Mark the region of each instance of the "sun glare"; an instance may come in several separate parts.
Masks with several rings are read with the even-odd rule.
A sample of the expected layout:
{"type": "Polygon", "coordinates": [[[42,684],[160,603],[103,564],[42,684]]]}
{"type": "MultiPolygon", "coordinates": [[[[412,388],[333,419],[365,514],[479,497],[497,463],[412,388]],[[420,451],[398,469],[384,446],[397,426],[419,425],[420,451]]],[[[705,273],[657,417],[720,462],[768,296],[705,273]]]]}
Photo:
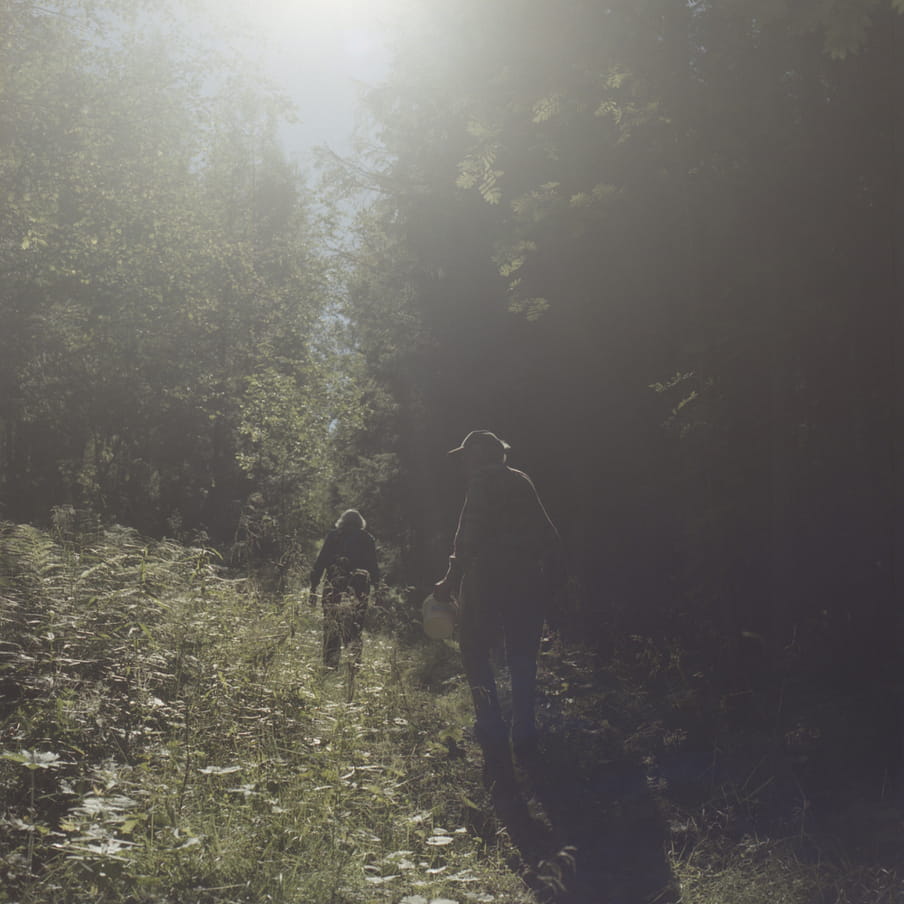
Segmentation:
{"type": "Polygon", "coordinates": [[[387,31],[399,15],[402,0],[226,0],[218,4],[218,19],[222,22],[225,18],[263,53],[299,58],[330,58],[334,67],[344,66],[355,76],[373,69],[385,53],[387,31]]]}
{"type": "Polygon", "coordinates": [[[285,135],[290,152],[324,143],[342,147],[354,125],[355,110],[361,87],[378,83],[388,69],[393,33],[404,19],[403,10],[411,0],[203,0],[207,27],[215,29],[295,104],[300,123],[295,127],[288,127],[285,135]]]}
{"type": "Polygon", "coordinates": [[[378,40],[378,33],[389,9],[388,2],[376,3],[371,0],[253,0],[231,0],[231,4],[253,28],[278,39],[281,43],[307,39],[315,34],[332,46],[338,39],[347,53],[367,53],[378,40]]]}

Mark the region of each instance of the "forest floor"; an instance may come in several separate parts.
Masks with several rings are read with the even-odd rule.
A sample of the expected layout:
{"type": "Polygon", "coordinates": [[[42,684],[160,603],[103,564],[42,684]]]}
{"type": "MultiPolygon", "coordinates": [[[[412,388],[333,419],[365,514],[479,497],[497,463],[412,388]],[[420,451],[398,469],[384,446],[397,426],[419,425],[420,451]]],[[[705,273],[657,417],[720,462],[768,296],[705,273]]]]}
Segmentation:
{"type": "Polygon", "coordinates": [[[588,650],[549,647],[542,656],[540,719],[545,734],[539,766],[522,779],[527,812],[513,817],[511,834],[529,862],[544,843],[573,851],[573,868],[552,900],[564,904],[659,902],[663,904],[747,904],[777,902],[800,904],[873,904],[904,901],[904,802],[852,732],[863,715],[854,699],[816,700],[788,691],[726,694],[714,700],[703,674],[690,677],[642,638],[634,638],[635,655],[602,661],[588,650]],[[778,721],[794,730],[777,732],[778,721]]]}
{"type": "MultiPolygon", "coordinates": [[[[623,638],[607,656],[554,637],[544,639],[539,666],[540,755],[519,773],[517,798],[496,802],[481,784],[480,752],[470,736],[471,708],[455,641],[428,641],[420,630],[416,608],[394,593],[371,611],[363,664],[350,699],[345,675],[320,667],[320,612],[297,593],[276,597],[240,576],[223,573],[206,551],[147,541],[123,529],[84,540],[54,538],[25,526],[0,525],[0,903],[11,904],[234,904],[710,904],[900,904],[904,899],[904,806],[868,754],[870,708],[861,701],[791,685],[716,693],[713,682],[676,652],[639,637],[623,638]]],[[[499,667],[501,697],[507,699],[506,669],[499,667]]]]}

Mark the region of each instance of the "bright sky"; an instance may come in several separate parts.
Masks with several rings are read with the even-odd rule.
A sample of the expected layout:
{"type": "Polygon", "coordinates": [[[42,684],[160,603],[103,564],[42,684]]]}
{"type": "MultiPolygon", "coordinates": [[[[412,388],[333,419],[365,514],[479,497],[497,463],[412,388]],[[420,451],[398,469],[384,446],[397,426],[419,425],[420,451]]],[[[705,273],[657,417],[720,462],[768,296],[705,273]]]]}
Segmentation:
{"type": "Polygon", "coordinates": [[[286,129],[284,138],[288,155],[303,159],[313,147],[326,144],[341,153],[347,150],[354,125],[356,104],[362,85],[373,85],[380,80],[388,65],[387,39],[400,15],[401,0],[220,0],[216,7],[218,20],[223,23],[224,13],[234,20],[255,58],[259,59],[264,71],[297,106],[299,123],[286,129]]]}

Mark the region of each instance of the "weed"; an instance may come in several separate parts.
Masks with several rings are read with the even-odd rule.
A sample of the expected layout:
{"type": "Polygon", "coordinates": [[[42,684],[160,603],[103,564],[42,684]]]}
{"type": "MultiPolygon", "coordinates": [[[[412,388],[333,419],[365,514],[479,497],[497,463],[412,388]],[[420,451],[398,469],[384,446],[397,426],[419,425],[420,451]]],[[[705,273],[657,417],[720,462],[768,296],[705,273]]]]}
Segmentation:
{"type": "MultiPolygon", "coordinates": [[[[90,524],[81,529],[61,510],[51,536],[28,526],[0,525],[0,900],[20,904],[145,904],[261,902],[280,904],[427,904],[441,900],[482,904],[593,899],[598,883],[609,883],[611,900],[648,900],[651,888],[670,896],[672,876],[685,904],[861,904],[899,901],[904,888],[893,866],[830,857],[818,841],[819,811],[778,750],[752,748],[775,739],[774,726],[732,737],[717,732],[718,712],[684,655],[661,649],[647,638],[620,639],[624,651],[605,662],[588,650],[544,640],[540,669],[544,775],[531,775],[533,793],[521,824],[495,813],[480,782],[479,755],[467,732],[473,712],[453,641],[426,642],[419,634],[413,596],[387,591],[368,615],[363,662],[354,675],[353,695],[342,674],[321,668],[321,615],[288,593],[276,603],[253,581],[224,569],[214,553],[90,524]],[[723,776],[716,769],[731,755],[735,764],[723,776]],[[782,818],[763,819],[767,802],[782,818]]],[[[892,844],[901,814],[889,804],[881,828],[892,844]]],[[[789,731],[784,743],[817,744],[818,736],[789,731]]]]}
{"type": "Polygon", "coordinates": [[[0,617],[4,636],[0,676],[7,691],[0,726],[0,877],[8,900],[28,904],[75,901],[320,902],[396,901],[407,895],[511,901],[530,899],[518,877],[500,866],[502,856],[468,826],[468,803],[482,794],[470,763],[450,757],[442,734],[467,710],[465,693],[447,663],[440,687],[424,688],[416,676],[433,671],[438,652],[425,645],[403,646],[386,633],[369,634],[352,702],[341,676],[320,669],[320,614],[295,605],[275,606],[225,571],[208,552],[146,541],[125,530],[54,539],[31,528],[5,525],[0,533],[0,617]]]}

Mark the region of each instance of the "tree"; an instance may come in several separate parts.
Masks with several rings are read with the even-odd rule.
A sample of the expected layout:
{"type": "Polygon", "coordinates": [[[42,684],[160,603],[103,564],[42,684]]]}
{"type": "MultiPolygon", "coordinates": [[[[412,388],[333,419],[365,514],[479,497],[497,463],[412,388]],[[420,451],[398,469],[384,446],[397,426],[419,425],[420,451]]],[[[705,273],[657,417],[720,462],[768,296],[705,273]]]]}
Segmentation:
{"type": "Polygon", "coordinates": [[[7,517],[43,521],[52,505],[75,504],[155,533],[204,531],[216,543],[232,542],[248,497],[257,492],[280,539],[311,534],[312,509],[328,481],[329,425],[336,395],[330,373],[335,347],[318,339],[334,298],[322,227],[300,174],[284,160],[275,135],[283,107],[244,75],[142,19],[139,4],[123,6],[138,18],[119,17],[120,3],[95,7],[96,20],[83,20],[71,3],[55,11],[17,2],[4,8],[10,26],[0,113],[4,122],[0,182],[5,196],[2,305],[8,329],[3,332],[0,488],[7,517]]]}
{"type": "MultiPolygon", "coordinates": [[[[398,406],[386,439],[400,456],[401,471],[422,506],[454,513],[453,492],[434,489],[418,464],[474,426],[489,426],[516,442],[556,506],[601,631],[617,616],[630,629],[682,635],[699,648],[707,624],[715,658],[728,638],[759,638],[770,656],[802,648],[811,663],[835,661],[853,620],[864,642],[843,656],[855,672],[889,611],[891,444],[887,423],[893,399],[896,276],[890,238],[901,233],[891,201],[901,190],[891,127],[902,115],[886,89],[900,66],[899,22],[888,4],[682,4],[671,2],[555,5],[513,2],[432,10],[430,22],[400,57],[394,74],[371,98],[382,141],[372,182],[384,195],[372,208],[368,235],[390,235],[392,252],[379,261],[382,285],[398,285],[389,307],[374,281],[364,296],[391,335],[394,323],[418,334],[418,342],[386,357],[387,339],[360,332],[371,373],[398,406]],[[869,586],[875,616],[852,610],[856,586],[869,586]],[[844,524],[871,524],[868,539],[840,528],[844,524]],[[867,566],[867,549],[881,550],[882,569],[867,566]],[[675,431],[656,434],[658,420],[667,420],[675,431]]],[[[742,662],[734,645],[725,665],[742,662]]],[[[426,540],[422,557],[437,558],[426,540]]]]}

